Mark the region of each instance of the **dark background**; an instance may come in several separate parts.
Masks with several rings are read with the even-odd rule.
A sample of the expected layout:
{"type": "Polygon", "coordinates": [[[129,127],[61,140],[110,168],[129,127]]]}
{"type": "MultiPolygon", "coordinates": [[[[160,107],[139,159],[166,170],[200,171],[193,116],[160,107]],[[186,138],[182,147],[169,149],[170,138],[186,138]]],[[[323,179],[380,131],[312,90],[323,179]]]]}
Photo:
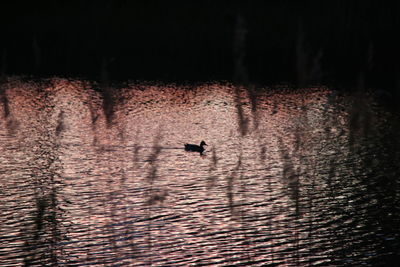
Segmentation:
{"type": "Polygon", "coordinates": [[[399,44],[399,4],[379,1],[227,1],[125,1],[119,0],[73,1],[19,1],[0,2],[2,38],[0,43],[1,59],[1,75],[33,75],[37,77],[59,76],[78,77],[107,81],[142,80],[181,82],[196,82],[222,80],[244,83],[249,82],[268,85],[279,83],[290,83],[296,85],[307,85],[320,83],[358,87],[379,87],[396,94],[400,83],[399,44]],[[241,40],[238,32],[245,32],[241,40]]]}

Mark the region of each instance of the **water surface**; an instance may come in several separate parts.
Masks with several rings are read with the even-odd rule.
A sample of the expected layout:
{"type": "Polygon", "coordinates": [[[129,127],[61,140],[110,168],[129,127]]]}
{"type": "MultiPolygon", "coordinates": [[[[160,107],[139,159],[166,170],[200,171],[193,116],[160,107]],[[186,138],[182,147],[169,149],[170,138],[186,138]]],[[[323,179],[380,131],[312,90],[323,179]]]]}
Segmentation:
{"type": "Polygon", "coordinates": [[[1,88],[0,153],[0,239],[0,263],[5,266],[65,265],[78,266],[93,265],[164,266],[211,265],[266,265],[293,266],[316,265],[384,265],[399,256],[400,212],[399,163],[398,119],[365,94],[348,95],[326,88],[311,88],[300,90],[257,88],[240,88],[219,84],[208,84],[189,87],[171,85],[129,84],[123,88],[101,87],[84,81],[55,79],[33,82],[11,77],[1,88]],[[199,143],[203,140],[209,144],[204,155],[184,151],[183,143],[199,143]]]}

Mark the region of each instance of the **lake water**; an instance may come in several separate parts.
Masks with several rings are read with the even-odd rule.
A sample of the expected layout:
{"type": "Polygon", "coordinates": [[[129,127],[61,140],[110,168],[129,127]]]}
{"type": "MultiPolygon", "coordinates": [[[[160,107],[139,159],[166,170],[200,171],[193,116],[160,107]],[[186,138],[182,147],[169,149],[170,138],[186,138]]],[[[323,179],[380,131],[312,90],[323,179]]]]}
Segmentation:
{"type": "Polygon", "coordinates": [[[207,265],[218,266],[241,265],[261,266],[266,265],[289,266],[322,265],[329,266],[358,265],[385,265],[399,257],[400,243],[399,120],[365,93],[349,95],[325,88],[310,88],[301,90],[250,88],[238,88],[224,84],[207,84],[192,86],[145,84],[127,84],[122,88],[103,87],[101,95],[92,83],[77,80],[53,79],[42,81],[24,81],[18,78],[10,78],[1,87],[0,124],[0,266],[83,266],[90,265],[113,266],[174,266],[207,265]],[[184,151],[183,143],[199,143],[203,140],[208,144],[205,154],[184,151]]]}

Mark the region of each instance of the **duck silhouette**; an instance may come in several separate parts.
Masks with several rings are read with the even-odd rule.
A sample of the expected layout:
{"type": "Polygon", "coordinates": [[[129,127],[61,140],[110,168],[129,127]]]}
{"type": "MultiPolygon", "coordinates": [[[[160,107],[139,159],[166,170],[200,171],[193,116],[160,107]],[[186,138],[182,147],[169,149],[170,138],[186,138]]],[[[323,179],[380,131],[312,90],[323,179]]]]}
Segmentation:
{"type": "Polygon", "coordinates": [[[184,145],[185,149],[185,151],[199,152],[202,156],[202,152],[203,153],[205,149],[204,148],[205,145],[208,145],[203,141],[201,141],[200,145],[190,144],[186,144],[184,145]]]}

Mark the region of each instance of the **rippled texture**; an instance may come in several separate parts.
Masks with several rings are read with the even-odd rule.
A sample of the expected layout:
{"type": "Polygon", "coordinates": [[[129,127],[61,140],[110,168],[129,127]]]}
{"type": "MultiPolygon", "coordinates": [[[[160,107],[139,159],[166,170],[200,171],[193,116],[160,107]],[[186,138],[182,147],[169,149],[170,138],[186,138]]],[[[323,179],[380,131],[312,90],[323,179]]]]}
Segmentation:
{"type": "Polygon", "coordinates": [[[58,79],[24,82],[17,78],[10,79],[1,87],[0,170],[0,199],[1,203],[0,230],[0,261],[2,266],[68,265],[73,266],[97,265],[158,266],[217,265],[273,265],[288,266],[321,265],[386,265],[399,256],[400,211],[398,118],[387,112],[366,95],[349,96],[324,88],[313,88],[302,90],[238,88],[217,84],[188,87],[165,85],[132,84],[118,90],[96,86],[87,82],[58,79]],[[183,144],[204,141],[209,145],[204,155],[184,151],[183,144]]]}

